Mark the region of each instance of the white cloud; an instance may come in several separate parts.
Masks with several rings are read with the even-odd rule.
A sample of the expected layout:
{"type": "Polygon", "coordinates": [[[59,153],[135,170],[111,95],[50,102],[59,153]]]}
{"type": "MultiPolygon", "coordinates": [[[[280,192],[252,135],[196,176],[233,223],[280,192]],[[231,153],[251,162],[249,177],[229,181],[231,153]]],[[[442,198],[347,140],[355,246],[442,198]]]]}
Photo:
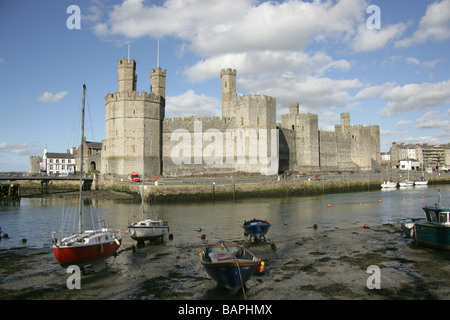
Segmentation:
{"type": "Polygon", "coordinates": [[[450,102],[450,80],[437,83],[409,84],[402,86],[398,86],[384,91],[382,98],[388,101],[384,109],[380,111],[380,116],[392,116],[416,110],[425,110],[430,108],[444,105],[450,102]]]}
{"type": "Polygon", "coordinates": [[[153,5],[146,6],[143,0],[125,0],[120,4],[114,6],[107,21],[95,25],[95,32],[101,37],[119,35],[129,38],[137,38],[147,36],[158,38],[169,36],[187,42],[190,50],[203,57],[221,54],[248,51],[275,50],[302,50],[312,41],[334,41],[338,42],[342,39],[348,40],[354,35],[355,25],[365,25],[364,13],[367,6],[365,1],[342,0],[334,4],[328,1],[305,2],[298,0],[293,0],[280,3],[272,1],[261,2],[254,0],[167,0],[161,6],[153,5]]]}
{"type": "Polygon", "coordinates": [[[59,102],[66,96],[68,92],[64,91],[63,91],[55,94],[53,94],[49,92],[45,92],[40,95],[37,99],[38,101],[42,102],[55,103],[59,102]]]}
{"type": "Polygon", "coordinates": [[[221,102],[217,99],[212,97],[208,97],[204,95],[197,95],[193,90],[189,90],[182,94],[177,96],[167,97],[166,104],[166,117],[186,117],[194,115],[197,116],[221,116],[221,102]]]}
{"type": "Polygon", "coordinates": [[[218,55],[208,59],[204,59],[190,67],[186,68],[185,75],[192,81],[196,82],[217,77],[220,70],[226,68],[233,68],[238,70],[239,75],[258,77],[265,74],[281,74],[287,72],[292,72],[305,75],[309,74],[318,75],[322,75],[328,71],[336,70],[343,71],[348,71],[351,67],[351,63],[343,59],[335,61],[325,53],[319,52],[310,55],[303,52],[293,51],[272,51],[266,50],[264,51],[255,51],[239,53],[218,55]]]}
{"type": "Polygon", "coordinates": [[[383,49],[387,43],[399,37],[403,34],[406,29],[406,26],[403,22],[398,24],[385,26],[379,30],[373,29],[369,29],[364,25],[360,25],[358,28],[358,33],[353,40],[353,50],[356,52],[365,52],[383,49]]]}
{"type": "Polygon", "coordinates": [[[431,111],[426,113],[421,117],[416,120],[416,128],[419,129],[448,129],[450,126],[450,108],[449,110],[446,114],[442,114],[436,111],[431,111]]]}
{"type": "Polygon", "coordinates": [[[372,99],[377,97],[385,90],[394,86],[396,84],[391,82],[387,82],[382,85],[367,87],[361,90],[352,98],[353,100],[364,99],[372,99]]]}
{"type": "Polygon", "coordinates": [[[406,47],[417,44],[423,43],[430,40],[440,41],[450,39],[450,0],[444,0],[433,3],[428,6],[424,17],[420,20],[419,25],[412,37],[400,40],[395,43],[396,46],[401,47],[406,47]]]}
{"type": "Polygon", "coordinates": [[[286,72],[278,75],[273,75],[261,76],[257,78],[243,77],[237,80],[241,89],[247,92],[257,92],[276,97],[277,101],[277,105],[283,108],[288,106],[289,102],[299,102],[301,106],[301,112],[312,112],[316,113],[320,110],[334,108],[345,108],[349,99],[347,90],[357,88],[362,86],[358,79],[342,80],[338,80],[322,77],[308,76],[286,72]]]}
{"type": "Polygon", "coordinates": [[[382,62],[382,66],[387,67],[392,67],[397,66],[403,63],[409,64],[410,65],[414,65],[423,67],[432,68],[436,67],[437,64],[441,62],[441,60],[437,59],[429,61],[421,61],[415,57],[408,56],[408,57],[403,56],[399,55],[394,55],[389,57],[382,62]]]}
{"type": "Polygon", "coordinates": [[[399,128],[403,128],[412,124],[414,122],[411,120],[401,120],[397,122],[394,125],[394,126],[399,128]]]}
{"type": "Polygon", "coordinates": [[[4,152],[16,155],[27,155],[36,154],[36,147],[30,144],[16,144],[4,142],[0,142],[0,152],[4,152]]]}

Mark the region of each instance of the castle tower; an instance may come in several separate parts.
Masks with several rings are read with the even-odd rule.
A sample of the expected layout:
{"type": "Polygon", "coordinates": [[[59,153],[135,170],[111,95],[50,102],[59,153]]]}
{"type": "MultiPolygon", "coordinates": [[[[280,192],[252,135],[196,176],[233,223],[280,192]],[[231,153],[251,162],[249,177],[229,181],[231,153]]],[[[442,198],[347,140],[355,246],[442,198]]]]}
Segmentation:
{"type": "Polygon", "coordinates": [[[124,59],[118,62],[119,87],[116,93],[108,93],[105,99],[105,139],[103,143],[102,157],[101,161],[102,173],[125,178],[131,172],[138,172],[141,176],[144,172],[146,178],[161,174],[162,170],[162,123],[165,113],[165,78],[166,72],[159,68],[151,71],[151,81],[153,92],[137,92],[137,77],[135,73],[136,65],[134,59],[124,59]]]}
{"type": "Polygon", "coordinates": [[[135,73],[136,67],[136,63],[134,59],[130,59],[129,61],[125,58],[121,59],[123,60],[118,59],[118,92],[127,91],[136,91],[137,80],[137,76],[135,73]]]}
{"type": "Polygon", "coordinates": [[[157,95],[161,96],[165,99],[165,86],[166,74],[166,70],[162,70],[159,66],[155,69],[151,69],[150,76],[151,88],[151,92],[155,93],[157,95]]]}
{"type": "Polygon", "coordinates": [[[292,102],[290,103],[289,104],[289,114],[294,115],[299,113],[299,103],[297,102],[292,102]]]}
{"type": "Polygon", "coordinates": [[[221,78],[222,98],[222,118],[231,118],[235,116],[234,108],[236,97],[236,70],[228,68],[229,69],[222,69],[220,73],[221,78]]]}
{"type": "Polygon", "coordinates": [[[348,129],[350,126],[350,114],[348,113],[341,113],[340,115],[341,125],[341,129],[344,131],[346,127],[348,129]]]}

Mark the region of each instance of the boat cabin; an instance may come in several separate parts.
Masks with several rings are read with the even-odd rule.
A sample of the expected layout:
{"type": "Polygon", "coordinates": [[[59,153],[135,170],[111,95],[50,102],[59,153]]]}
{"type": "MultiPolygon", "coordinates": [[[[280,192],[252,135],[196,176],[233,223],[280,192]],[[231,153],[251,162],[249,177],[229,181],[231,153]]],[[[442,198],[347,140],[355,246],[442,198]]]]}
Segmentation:
{"type": "Polygon", "coordinates": [[[427,207],[423,208],[425,212],[427,222],[431,222],[440,224],[448,226],[450,226],[450,208],[442,208],[438,206],[434,206],[436,207],[427,207]]]}

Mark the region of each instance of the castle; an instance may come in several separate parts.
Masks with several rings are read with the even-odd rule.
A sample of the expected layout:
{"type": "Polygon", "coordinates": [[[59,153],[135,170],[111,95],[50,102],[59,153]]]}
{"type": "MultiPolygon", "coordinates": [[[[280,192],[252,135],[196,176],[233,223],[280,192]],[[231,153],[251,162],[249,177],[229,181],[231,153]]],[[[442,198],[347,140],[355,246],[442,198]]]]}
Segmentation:
{"type": "Polygon", "coordinates": [[[341,113],[341,124],[335,126],[335,132],[318,130],[318,117],[314,114],[299,114],[299,103],[290,103],[288,115],[281,115],[281,123],[276,124],[276,98],[264,95],[238,95],[236,91],[236,69],[225,69],[220,72],[222,92],[222,117],[209,117],[165,118],[165,87],[166,71],[158,67],[150,72],[151,85],[150,92],[137,92],[136,62],[132,59],[118,59],[118,92],[108,93],[105,98],[105,134],[101,154],[101,174],[123,177],[134,171],[150,176],[180,176],[239,172],[269,174],[277,174],[286,170],[303,172],[334,171],[367,171],[378,167],[380,162],[380,133],[379,126],[351,126],[349,113],[341,113]]]}

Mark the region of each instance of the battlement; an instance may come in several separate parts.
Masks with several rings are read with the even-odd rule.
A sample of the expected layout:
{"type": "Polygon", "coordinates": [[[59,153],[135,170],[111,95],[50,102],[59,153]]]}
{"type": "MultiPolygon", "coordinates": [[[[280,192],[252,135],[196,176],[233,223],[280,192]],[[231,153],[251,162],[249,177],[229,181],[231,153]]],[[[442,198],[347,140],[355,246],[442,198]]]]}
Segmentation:
{"type": "Polygon", "coordinates": [[[318,114],[306,113],[308,114],[302,113],[297,113],[293,114],[285,114],[281,115],[281,119],[285,119],[294,118],[302,120],[318,120],[318,114]]]}
{"type": "Polygon", "coordinates": [[[118,67],[125,66],[133,66],[133,68],[136,64],[136,61],[134,59],[130,59],[128,63],[128,59],[126,58],[120,59],[119,57],[118,62],[118,67]]]}
{"type": "Polygon", "coordinates": [[[175,123],[191,123],[195,121],[209,122],[226,123],[233,122],[236,120],[233,118],[223,118],[216,116],[210,117],[204,116],[206,117],[191,116],[187,116],[189,117],[176,117],[170,118],[168,117],[164,118],[164,123],[168,124],[175,123]]]}
{"type": "Polygon", "coordinates": [[[125,100],[146,101],[158,101],[159,103],[159,96],[151,92],[149,93],[145,91],[137,92],[139,91],[121,91],[123,92],[108,93],[105,98],[105,104],[111,102],[115,102],[125,100]]]}
{"type": "Polygon", "coordinates": [[[152,76],[152,74],[161,75],[165,77],[166,75],[166,69],[163,70],[159,67],[155,69],[151,69],[150,72],[152,76]]]}
{"type": "Polygon", "coordinates": [[[271,103],[276,103],[276,98],[274,97],[261,94],[249,94],[245,95],[238,95],[237,97],[237,101],[238,103],[243,102],[247,102],[245,101],[252,102],[262,102],[260,101],[271,103]]]}
{"type": "Polygon", "coordinates": [[[222,69],[220,72],[220,74],[221,76],[226,74],[227,75],[232,75],[236,76],[237,72],[236,73],[236,69],[228,68],[226,69],[222,69]]]}

